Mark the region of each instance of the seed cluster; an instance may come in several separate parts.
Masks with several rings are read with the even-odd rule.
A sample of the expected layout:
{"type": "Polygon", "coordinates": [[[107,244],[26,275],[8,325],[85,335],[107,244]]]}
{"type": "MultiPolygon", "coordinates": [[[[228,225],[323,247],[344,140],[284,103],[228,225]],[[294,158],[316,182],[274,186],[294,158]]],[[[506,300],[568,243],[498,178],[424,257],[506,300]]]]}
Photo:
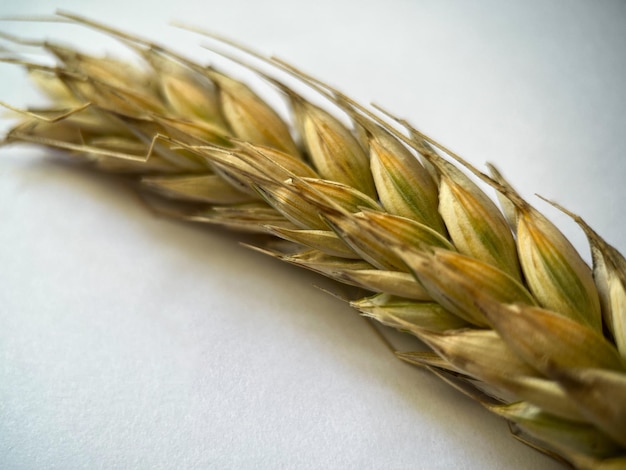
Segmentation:
{"type": "Polygon", "coordinates": [[[291,108],[291,120],[287,122],[246,84],[210,66],[200,65],[159,46],[78,16],[62,13],[63,17],[120,38],[142,59],[133,65],[108,58],[93,57],[47,41],[39,45],[58,61],[55,67],[8,58],[26,68],[37,85],[48,94],[53,104],[47,110],[21,111],[24,119],[5,136],[5,143],[33,143],[64,150],[68,156],[105,171],[131,175],[159,208],[164,200],[177,202],[166,210],[176,217],[270,236],[273,242],[255,247],[272,256],[370,292],[367,297],[352,301],[354,309],[389,326],[411,333],[428,345],[433,351],[398,353],[399,358],[429,369],[510,422],[518,438],[579,468],[626,468],[626,260],[578,217],[568,212],[587,234],[594,258],[591,270],[561,232],[513,189],[494,168],[487,177],[403,121],[362,107],[341,93],[282,62],[242,49],[289,79],[280,80],[246,63],[242,64],[275,87],[291,108]],[[332,112],[310,103],[293,86],[307,86],[331,103],[332,112]],[[467,170],[497,190],[503,211],[479,187],[467,170]]]}

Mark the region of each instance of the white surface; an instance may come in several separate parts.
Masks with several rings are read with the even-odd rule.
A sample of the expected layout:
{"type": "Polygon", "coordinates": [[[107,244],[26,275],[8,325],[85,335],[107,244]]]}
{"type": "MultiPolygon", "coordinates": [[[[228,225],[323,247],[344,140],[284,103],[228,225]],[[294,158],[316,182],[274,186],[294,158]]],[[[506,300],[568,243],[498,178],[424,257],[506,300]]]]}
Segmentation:
{"type": "MultiPolygon", "coordinates": [[[[155,218],[147,213],[135,197],[119,183],[47,161],[43,151],[21,147],[0,150],[0,467],[8,469],[61,468],[223,468],[228,469],[315,468],[440,468],[489,469],[558,468],[557,464],[516,442],[502,422],[429,375],[395,360],[364,322],[346,306],[311,286],[327,284],[320,279],[241,248],[233,235],[155,218]]],[[[611,243],[626,251],[623,139],[626,113],[626,6],[620,1],[442,2],[332,2],[169,1],[39,2],[25,0],[0,5],[0,14],[47,13],[60,6],[181,47],[202,41],[165,25],[173,18],[200,25],[289,60],[364,101],[374,100],[403,116],[477,164],[494,162],[526,196],[539,191],[583,215],[611,243]]],[[[96,48],[111,44],[68,25],[3,24],[1,29],[29,36],[61,37],[96,48]]],[[[19,105],[35,101],[36,95],[18,72],[5,64],[0,70],[0,99],[19,105]]],[[[549,211],[581,247],[584,239],[571,223],[549,211]]],[[[204,52],[194,48],[189,53],[201,58],[204,52]]]]}

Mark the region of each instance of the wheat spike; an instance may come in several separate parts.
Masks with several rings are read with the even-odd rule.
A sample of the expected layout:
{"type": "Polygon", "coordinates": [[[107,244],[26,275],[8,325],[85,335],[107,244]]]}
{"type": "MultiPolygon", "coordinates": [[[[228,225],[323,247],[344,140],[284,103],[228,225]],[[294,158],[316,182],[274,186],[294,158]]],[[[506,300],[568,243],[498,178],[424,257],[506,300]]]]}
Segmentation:
{"type": "Polygon", "coordinates": [[[591,270],[559,230],[515,191],[494,168],[487,176],[400,119],[364,108],[340,92],[282,62],[234,45],[249,56],[291,77],[282,81],[243,60],[242,65],[271,83],[291,107],[289,123],[243,83],[214,68],[195,63],[162,47],[70,13],[59,13],[63,18],[92,27],[123,40],[140,55],[142,66],[120,65],[116,60],[95,58],[49,42],[40,44],[60,65],[53,67],[18,60],[53,101],[49,109],[24,112],[23,120],[6,135],[5,143],[33,143],[66,151],[68,156],[105,171],[129,174],[157,208],[177,217],[270,236],[274,241],[256,246],[259,251],[369,292],[351,303],[362,314],[416,336],[430,347],[434,353],[399,352],[400,359],[426,367],[510,422],[519,439],[578,468],[626,468],[626,260],[574,214],[569,213],[588,235],[595,263],[591,270]],[[505,203],[504,214],[467,173],[495,188],[505,203]],[[326,109],[313,104],[295,89],[304,85],[333,105],[326,109]]]}

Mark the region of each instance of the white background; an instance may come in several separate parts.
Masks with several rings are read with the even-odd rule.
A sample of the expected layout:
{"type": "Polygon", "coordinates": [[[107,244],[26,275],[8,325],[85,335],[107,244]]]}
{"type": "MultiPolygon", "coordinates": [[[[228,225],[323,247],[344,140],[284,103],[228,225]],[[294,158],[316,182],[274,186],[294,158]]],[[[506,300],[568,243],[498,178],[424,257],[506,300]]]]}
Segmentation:
{"type": "MultiPolygon", "coordinates": [[[[374,469],[437,468],[491,469],[558,468],[557,464],[513,440],[505,423],[426,373],[397,361],[362,319],[341,302],[312,287],[329,283],[240,247],[235,235],[153,217],[123,183],[48,161],[43,150],[23,147],[0,149],[0,467],[9,469],[64,468],[374,469]]],[[[202,61],[211,55],[194,46],[204,40],[166,26],[172,18],[201,26],[286,59],[365,102],[373,100],[398,113],[478,165],[494,162],[525,196],[541,193],[576,211],[615,246],[626,251],[624,134],[626,130],[626,4],[620,1],[377,1],[251,2],[243,0],[219,1],[34,1],[2,2],[0,14],[46,14],[61,6],[176,46],[202,61]]],[[[96,51],[112,44],[76,26],[3,22],[0,29],[32,37],[58,37],[96,51]]],[[[37,104],[38,98],[17,68],[0,66],[0,99],[16,105],[37,104]]],[[[548,208],[547,212],[583,250],[584,238],[572,223],[548,208]]]]}

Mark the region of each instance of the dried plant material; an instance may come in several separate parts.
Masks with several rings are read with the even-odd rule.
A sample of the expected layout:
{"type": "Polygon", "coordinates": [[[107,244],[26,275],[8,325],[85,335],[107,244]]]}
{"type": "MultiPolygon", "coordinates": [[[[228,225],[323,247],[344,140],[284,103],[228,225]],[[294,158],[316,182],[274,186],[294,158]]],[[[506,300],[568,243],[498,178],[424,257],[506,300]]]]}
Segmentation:
{"type": "Polygon", "coordinates": [[[537,376],[538,372],[520,359],[509,349],[504,341],[492,330],[477,330],[468,328],[467,330],[438,333],[422,331],[418,336],[451,364],[468,375],[480,379],[495,377],[537,376]]]}
{"type": "Polygon", "coordinates": [[[283,239],[321,251],[329,255],[334,256],[355,259],[359,259],[359,256],[337,237],[335,233],[329,230],[311,230],[299,229],[295,230],[279,227],[267,227],[271,233],[283,239]]]}
{"type": "Polygon", "coordinates": [[[564,316],[541,308],[521,304],[511,305],[489,301],[485,304],[481,299],[478,303],[490,322],[509,346],[522,358],[548,376],[561,370],[577,368],[591,368],[595,367],[609,370],[626,371],[626,366],[614,346],[596,331],[564,316]]]}
{"type": "Polygon", "coordinates": [[[385,293],[351,302],[351,305],[365,315],[394,328],[413,332],[421,330],[426,330],[438,332],[461,329],[469,326],[469,324],[457,316],[448,312],[439,304],[432,302],[420,302],[401,297],[393,296],[385,293]]]}
{"type": "Polygon", "coordinates": [[[211,70],[208,75],[218,87],[221,104],[222,112],[234,135],[244,141],[272,147],[292,155],[298,155],[298,151],[287,126],[276,112],[244,84],[224,75],[211,70]]]}
{"type": "Polygon", "coordinates": [[[351,186],[369,196],[374,196],[376,192],[374,186],[367,155],[353,134],[342,125],[340,121],[327,112],[309,103],[297,99],[293,101],[296,122],[309,155],[315,167],[323,178],[351,186]]]}
{"type": "Polygon", "coordinates": [[[580,226],[586,234],[590,244],[593,263],[593,275],[600,299],[604,323],[614,338],[616,346],[622,357],[626,358],[626,317],[623,313],[626,309],[626,259],[613,247],[608,244],[583,220],[578,216],[566,210],[557,204],[552,203],[574,219],[580,226]]]}
{"type": "Polygon", "coordinates": [[[437,249],[430,253],[400,248],[399,254],[417,278],[425,287],[432,297],[447,309],[467,321],[477,326],[486,327],[490,325],[488,318],[477,304],[477,299],[484,296],[502,303],[521,302],[531,305],[535,302],[529,292],[513,278],[496,268],[480,261],[454,252],[437,249]]]}
{"type": "Polygon", "coordinates": [[[393,295],[410,299],[425,301],[432,301],[431,297],[421,284],[410,274],[396,271],[391,271],[371,269],[360,269],[358,270],[351,270],[338,273],[334,278],[339,281],[373,292],[384,292],[393,295]]]}
{"type": "Polygon", "coordinates": [[[525,207],[520,210],[517,232],[517,241],[521,264],[526,278],[532,292],[543,306],[584,323],[588,324],[597,330],[601,330],[601,317],[598,293],[592,277],[591,271],[571,244],[553,224],[531,207],[525,207]]]}
{"type": "Polygon", "coordinates": [[[294,228],[293,224],[285,220],[279,212],[261,203],[246,203],[223,206],[214,206],[209,209],[197,212],[192,215],[180,215],[183,220],[220,225],[227,228],[246,232],[259,233],[264,233],[268,232],[267,226],[285,226],[289,228],[294,228]]]}
{"type": "Polygon", "coordinates": [[[453,246],[446,239],[430,228],[412,220],[372,210],[366,210],[346,219],[341,212],[335,213],[327,213],[325,217],[328,223],[344,242],[348,245],[364,259],[380,269],[408,272],[409,268],[395,250],[392,244],[399,243],[414,246],[440,247],[445,249],[454,250],[453,246]],[[394,233],[392,241],[386,237],[386,233],[394,233]]]}
{"type": "Polygon", "coordinates": [[[550,440],[557,449],[564,447],[596,457],[604,457],[613,455],[619,451],[619,445],[605,435],[597,431],[594,427],[587,424],[576,423],[558,418],[544,412],[539,408],[526,402],[520,402],[509,405],[490,406],[490,410],[513,422],[531,436],[543,440],[550,440]]]}
{"type": "Polygon", "coordinates": [[[208,78],[195,73],[173,61],[168,61],[167,68],[161,64],[157,69],[160,77],[159,85],[161,93],[171,112],[183,116],[193,117],[209,123],[222,130],[222,134],[228,134],[227,126],[221,113],[217,88],[208,78]]]}
{"type": "Polygon", "coordinates": [[[555,369],[558,381],[567,394],[578,406],[584,416],[622,446],[626,445],[626,415],[623,408],[623,402],[626,395],[626,378],[622,368],[619,372],[597,368],[572,368],[568,369],[555,369]]]}
{"type": "Polygon", "coordinates": [[[369,141],[371,170],[380,200],[386,211],[411,219],[431,228],[441,234],[446,236],[446,230],[437,208],[438,204],[438,191],[435,183],[428,172],[404,145],[382,130],[376,129],[369,141]]]}
{"type": "Polygon", "coordinates": [[[263,235],[252,249],[368,292],[367,297],[351,299],[351,305],[366,316],[421,339],[431,351],[397,353],[400,359],[424,367],[509,422],[519,439],[578,468],[624,468],[626,457],[626,260],[578,217],[568,212],[587,234],[592,249],[594,273],[555,226],[519,196],[495,169],[487,176],[404,121],[384,112],[385,118],[288,64],[240,47],[241,54],[263,61],[273,72],[262,72],[242,59],[235,60],[270,84],[292,107],[292,115],[284,119],[247,84],[209,66],[194,63],[165,48],[76,15],[62,13],[64,18],[118,37],[139,55],[144,64],[127,66],[114,59],[93,57],[47,43],[38,44],[58,61],[56,68],[17,60],[53,101],[48,109],[18,111],[24,118],[5,136],[5,143],[32,143],[57,149],[98,169],[129,174],[157,212],[169,216],[263,235]],[[328,102],[323,109],[293,91],[293,81],[310,89],[328,102]],[[477,184],[474,176],[498,191],[504,214],[477,184]]]}
{"type": "Polygon", "coordinates": [[[141,182],[143,186],[170,198],[182,200],[208,203],[222,205],[231,205],[246,202],[250,202],[252,198],[248,195],[238,191],[217,175],[213,174],[192,174],[190,175],[156,176],[142,178],[141,182]]]}
{"type": "Polygon", "coordinates": [[[439,189],[440,211],[448,229],[452,241],[457,248],[459,252],[475,258],[497,267],[517,280],[521,280],[521,273],[514,240],[510,229],[503,216],[498,210],[495,205],[478,187],[459,171],[448,168],[442,175],[439,189]]]}

